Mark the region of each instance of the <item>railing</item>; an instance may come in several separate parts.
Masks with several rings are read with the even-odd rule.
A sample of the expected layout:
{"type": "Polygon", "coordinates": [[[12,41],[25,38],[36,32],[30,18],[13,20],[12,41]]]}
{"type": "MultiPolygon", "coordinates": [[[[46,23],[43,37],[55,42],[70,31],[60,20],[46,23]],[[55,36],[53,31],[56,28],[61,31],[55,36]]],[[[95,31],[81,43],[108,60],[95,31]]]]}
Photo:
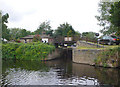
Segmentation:
{"type": "Polygon", "coordinates": [[[83,40],[87,42],[92,42],[97,43],[97,38],[93,38],[91,39],[83,37],[79,39],[82,40],[83,40]]]}

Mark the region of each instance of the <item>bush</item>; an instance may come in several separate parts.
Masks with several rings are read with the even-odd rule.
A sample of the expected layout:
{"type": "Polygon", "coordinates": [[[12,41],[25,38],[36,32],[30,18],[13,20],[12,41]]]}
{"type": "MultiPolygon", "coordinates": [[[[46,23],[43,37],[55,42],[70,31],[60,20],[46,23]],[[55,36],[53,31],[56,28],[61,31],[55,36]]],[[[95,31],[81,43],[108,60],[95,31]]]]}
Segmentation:
{"type": "Polygon", "coordinates": [[[2,58],[8,58],[12,59],[15,58],[16,53],[16,49],[21,45],[19,44],[14,44],[10,43],[8,44],[2,44],[2,58]]]}
{"type": "MultiPolygon", "coordinates": [[[[114,48],[106,49],[105,51],[100,53],[99,55],[98,53],[98,57],[95,61],[95,62],[97,65],[101,65],[102,63],[102,66],[107,67],[110,65],[108,64],[112,64],[112,66],[116,66],[116,63],[117,65],[120,59],[120,47],[116,47],[114,48]]],[[[118,66],[119,66],[119,65],[118,64],[118,66]]]]}
{"type": "Polygon", "coordinates": [[[8,43],[10,44],[3,44],[2,47],[2,58],[9,58],[14,59],[14,58],[18,59],[31,60],[39,60],[43,59],[47,57],[49,53],[53,53],[51,52],[55,50],[55,47],[52,45],[45,44],[38,42],[34,43],[26,43],[28,44],[24,43],[20,43],[16,44],[10,43],[12,44],[8,43]]]}

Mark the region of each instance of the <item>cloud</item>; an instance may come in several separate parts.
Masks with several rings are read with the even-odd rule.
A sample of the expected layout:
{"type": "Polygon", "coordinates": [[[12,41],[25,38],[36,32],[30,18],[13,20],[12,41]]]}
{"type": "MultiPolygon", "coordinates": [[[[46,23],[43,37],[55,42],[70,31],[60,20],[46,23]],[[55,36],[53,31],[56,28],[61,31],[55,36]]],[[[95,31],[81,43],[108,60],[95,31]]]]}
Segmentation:
{"type": "Polygon", "coordinates": [[[8,27],[20,27],[25,28],[32,31],[36,30],[40,23],[44,21],[49,20],[51,21],[51,25],[53,29],[55,29],[61,24],[65,22],[67,22],[71,24],[75,30],[77,30],[81,32],[88,31],[99,31],[99,26],[97,25],[97,21],[94,16],[98,14],[97,9],[99,8],[97,8],[99,0],[1,0],[0,3],[0,7],[4,13],[9,13],[10,16],[9,21],[8,27]]]}
{"type": "Polygon", "coordinates": [[[30,15],[34,13],[36,10],[34,9],[25,8],[28,7],[22,4],[24,2],[20,2],[23,0],[19,1],[21,0],[1,0],[0,3],[0,7],[3,13],[3,14],[8,13],[10,17],[9,20],[9,21],[13,22],[17,22],[22,20],[24,16],[30,15]]]}
{"type": "Polygon", "coordinates": [[[1,2],[0,5],[1,11],[2,9],[3,14],[8,13],[10,18],[9,17],[9,21],[13,22],[18,21],[19,21],[23,18],[22,17],[21,13],[17,12],[15,9],[8,5],[4,2],[1,2]]]}

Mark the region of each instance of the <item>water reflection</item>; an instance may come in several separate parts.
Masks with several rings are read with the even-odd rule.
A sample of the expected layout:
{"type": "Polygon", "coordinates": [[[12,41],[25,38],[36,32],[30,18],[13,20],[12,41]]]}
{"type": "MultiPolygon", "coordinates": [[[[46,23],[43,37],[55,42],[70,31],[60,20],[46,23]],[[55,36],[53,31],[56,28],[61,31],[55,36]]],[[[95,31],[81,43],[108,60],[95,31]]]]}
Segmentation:
{"type": "Polygon", "coordinates": [[[3,59],[2,78],[2,84],[5,85],[98,85],[102,84],[113,85],[120,85],[120,79],[119,81],[120,75],[120,70],[116,69],[110,69],[100,68],[96,68],[92,66],[79,64],[73,63],[69,60],[61,59],[56,59],[58,60],[46,61],[18,61],[10,60],[4,61],[3,59]]]}
{"type": "Polygon", "coordinates": [[[73,75],[80,77],[86,77],[86,81],[88,79],[92,81],[93,79],[94,84],[102,84],[116,85],[120,85],[119,80],[120,80],[120,76],[119,73],[120,75],[119,71],[120,71],[119,69],[115,69],[107,68],[97,67],[86,65],[72,63],[73,68],[72,69],[73,75]],[[97,83],[96,82],[97,80],[97,83]]]}

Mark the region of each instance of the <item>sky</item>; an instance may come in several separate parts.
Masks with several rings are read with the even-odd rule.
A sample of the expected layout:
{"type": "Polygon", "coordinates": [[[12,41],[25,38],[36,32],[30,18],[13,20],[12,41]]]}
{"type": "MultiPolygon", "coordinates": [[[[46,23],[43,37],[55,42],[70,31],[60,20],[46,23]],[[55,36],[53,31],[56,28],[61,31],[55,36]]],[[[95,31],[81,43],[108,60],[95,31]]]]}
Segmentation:
{"type": "Polygon", "coordinates": [[[101,26],[97,25],[98,22],[96,18],[94,17],[99,14],[97,10],[98,10],[98,4],[100,0],[0,0],[0,10],[2,10],[3,14],[8,13],[9,15],[9,20],[8,18],[9,23],[7,24],[9,28],[23,28],[31,31],[35,31],[42,22],[46,21],[50,21],[51,28],[55,30],[59,25],[64,23],[67,22],[72,25],[72,26],[75,30],[81,32],[79,33],[92,31],[95,32],[99,32],[101,26]]]}

